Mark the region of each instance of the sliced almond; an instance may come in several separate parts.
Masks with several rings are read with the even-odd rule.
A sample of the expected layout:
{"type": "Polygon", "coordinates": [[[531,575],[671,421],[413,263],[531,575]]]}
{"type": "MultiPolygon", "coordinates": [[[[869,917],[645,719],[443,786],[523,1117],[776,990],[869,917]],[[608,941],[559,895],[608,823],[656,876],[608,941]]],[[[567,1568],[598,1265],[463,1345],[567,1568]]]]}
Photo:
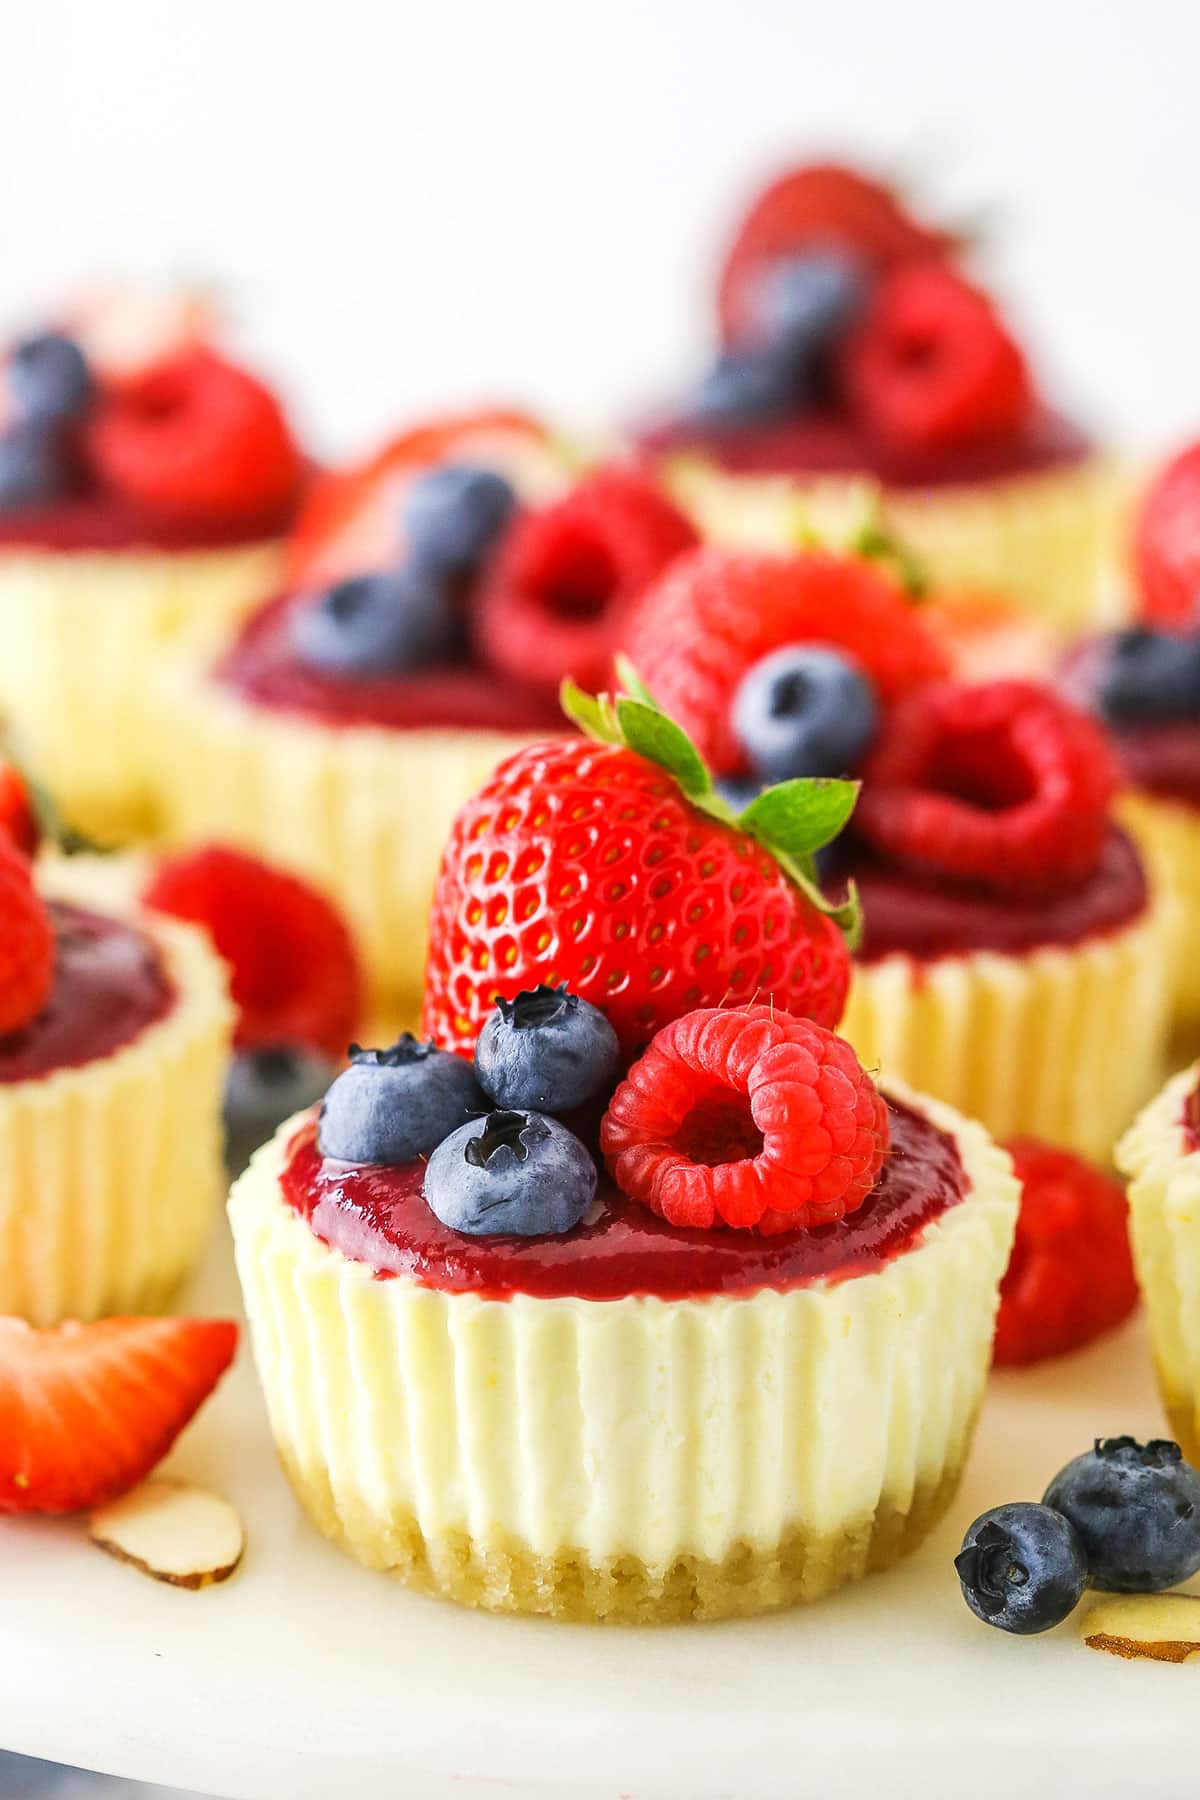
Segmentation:
{"type": "Polygon", "coordinates": [[[1172,1594],[1111,1596],[1094,1603],[1085,1614],[1081,1627],[1086,1645],[1125,1658],[1142,1658],[1178,1663],[1200,1656],[1200,1597],[1172,1594]]]}
{"type": "Polygon", "coordinates": [[[211,1491],[172,1481],[153,1478],[90,1516],[89,1535],[102,1549],[155,1579],[194,1590],[229,1578],[240,1564],[245,1548],[244,1530],[238,1514],[229,1502],[211,1491]]]}

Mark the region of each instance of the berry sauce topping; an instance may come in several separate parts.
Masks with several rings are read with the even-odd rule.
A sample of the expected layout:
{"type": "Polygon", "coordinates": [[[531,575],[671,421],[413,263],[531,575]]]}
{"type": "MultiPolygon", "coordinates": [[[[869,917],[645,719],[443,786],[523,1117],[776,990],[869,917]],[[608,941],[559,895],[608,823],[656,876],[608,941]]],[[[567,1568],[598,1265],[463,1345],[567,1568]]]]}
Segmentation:
{"type": "Polygon", "coordinates": [[[318,1238],[384,1277],[401,1275],[443,1292],[472,1292],[500,1300],[516,1294],[605,1300],[645,1294],[673,1300],[849,1278],[878,1269],[912,1246],[924,1228],[967,1195],[968,1185],[955,1142],[913,1109],[889,1101],[890,1150],[872,1189],[854,1212],[833,1223],[765,1236],[746,1230],[676,1228],[602,1179],[595,1206],[575,1230],[549,1237],[467,1236],[438,1222],[425,1196],[426,1165],[419,1161],[400,1167],[355,1166],[322,1157],[316,1144],[316,1120],[303,1123],[292,1141],[281,1181],[284,1198],[309,1224],[318,1238]]]}
{"type": "Polygon", "coordinates": [[[60,500],[10,511],[0,508],[0,548],[71,552],[139,549],[169,551],[216,549],[253,544],[281,536],[296,510],[291,499],[230,518],[194,519],[166,513],[111,493],[85,496],[68,495],[60,500]]]}
{"type": "Polygon", "coordinates": [[[21,1029],[0,1039],[0,1084],[43,1078],[63,1068],[78,1067],[113,1054],[167,1015],[174,1001],[174,990],[153,940],[128,924],[57,901],[48,906],[56,937],[56,959],[50,995],[34,1018],[21,1029]]]}

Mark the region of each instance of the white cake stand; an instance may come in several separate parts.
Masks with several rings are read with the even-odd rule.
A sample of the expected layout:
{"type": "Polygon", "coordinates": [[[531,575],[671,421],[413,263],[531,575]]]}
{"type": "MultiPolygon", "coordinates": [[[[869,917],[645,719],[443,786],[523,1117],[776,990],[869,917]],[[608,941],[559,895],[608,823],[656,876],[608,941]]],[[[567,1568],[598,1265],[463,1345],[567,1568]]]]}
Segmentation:
{"type": "MultiPolygon", "coordinates": [[[[1142,1325],[1136,1322],[1097,1348],[1028,1374],[995,1376],[965,1486],[943,1527],[910,1562],[815,1607],[756,1622],[654,1631],[578,1627],[473,1614],[417,1596],[347,1560],[305,1523],[273,1459],[248,1352],[167,1466],[229,1494],[245,1517],[250,1544],[243,1570],[226,1586],[195,1593],[160,1586],[100,1554],[73,1523],[0,1522],[0,1747],[240,1800],[440,1800],[506,1794],[672,1800],[875,1797],[885,1800],[1014,1800],[1014,1795],[1167,1800],[1196,1793],[1200,1708],[1200,1667],[1123,1662],[1085,1649],[1072,1623],[1042,1638],[1018,1641],[979,1626],[962,1605],[950,1562],[965,1523],[1001,1499],[1037,1497],[1050,1474],[1099,1434],[1163,1434],[1142,1325]]],[[[208,1311],[235,1303],[227,1247],[221,1243],[189,1301],[208,1311]]]]}

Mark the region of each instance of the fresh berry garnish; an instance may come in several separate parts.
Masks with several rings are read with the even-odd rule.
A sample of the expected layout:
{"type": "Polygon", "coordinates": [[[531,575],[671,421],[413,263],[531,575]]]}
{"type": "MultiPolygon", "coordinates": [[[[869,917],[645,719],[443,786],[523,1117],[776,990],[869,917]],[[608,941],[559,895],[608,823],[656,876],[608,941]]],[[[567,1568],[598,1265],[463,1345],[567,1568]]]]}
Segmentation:
{"type": "Polygon", "coordinates": [[[615,467],[593,472],[559,502],[527,512],[514,523],[484,581],[473,622],[476,646],[484,660],[498,672],[527,687],[556,689],[565,676],[592,686],[606,681],[633,602],[675,557],[696,543],[695,529],[652,481],[632,470],[615,467]]]}
{"type": "Polygon", "coordinates": [[[1200,718],[1200,637],[1138,625],[1113,634],[1103,647],[1095,693],[1095,707],[1106,722],[1116,727],[1200,718]]]}
{"type": "Polygon", "coordinates": [[[1025,1138],[1008,1145],[1023,1191],[1012,1255],[1002,1283],[993,1359],[1000,1364],[1026,1364],[1075,1349],[1118,1324],[1136,1305],[1138,1293],[1128,1238],[1128,1210],[1123,1188],[1117,1180],[1068,1151],[1025,1138]]]}
{"type": "Polygon", "coordinates": [[[919,874],[948,876],[996,891],[1033,896],[1061,891],[1085,880],[1097,865],[1109,828],[1109,808],[1117,786],[1117,768],[1105,736],[1097,724],[1042,685],[1008,679],[976,685],[942,683],[915,694],[895,709],[867,766],[854,830],[876,850],[919,874]]]}
{"type": "Polygon", "coordinates": [[[84,354],[76,342],[63,334],[51,332],[28,338],[17,345],[11,353],[6,369],[8,398],[20,419],[41,425],[58,424],[77,416],[87,407],[92,395],[92,381],[84,354]]]}
{"type": "Polygon", "coordinates": [[[734,351],[723,351],[683,405],[684,414],[694,424],[720,430],[747,427],[781,417],[798,403],[797,380],[786,363],[764,350],[745,348],[734,351]]]}
{"type": "Polygon", "coordinates": [[[305,881],[229,846],[209,845],[162,859],[142,894],[145,905],[204,926],[220,956],[230,965],[232,996],[239,1013],[236,1042],[239,1049],[283,1043],[301,1044],[340,1059],[358,1023],[362,984],[358,958],[345,923],[331,903],[305,881]]]}
{"type": "Polygon", "coordinates": [[[86,428],[86,445],[98,476],[110,489],[149,508],[190,519],[235,518],[286,505],[297,491],[301,473],[300,457],[277,399],[260,381],[207,349],[197,347],[103,393],[86,428]]]}
{"type": "Polygon", "coordinates": [[[819,646],[791,644],[768,654],[746,671],[733,700],[733,726],[743,750],[755,773],[766,781],[780,781],[799,776],[845,776],[855,768],[873,741],[879,723],[879,710],[872,683],[848,655],[819,646]]]}
{"type": "Polygon", "coordinates": [[[18,422],[8,427],[0,437],[0,512],[48,504],[68,492],[72,482],[57,435],[41,425],[18,422]]]}
{"type": "Polygon", "coordinates": [[[812,855],[840,830],[854,803],[854,783],[793,783],[764,792],[737,821],[689,740],[645,693],[595,700],[569,688],[564,697],[570,715],[590,736],[533,745],[508,758],[457,816],[444,852],[432,908],[423,1027],[439,1044],[469,1054],[499,996],[510,998],[524,989],[561,983],[605,1012],[626,1055],[635,1054],[664,1023],[698,1006],[760,997],[831,1025],[841,1015],[850,973],[841,929],[854,923],[848,911],[828,908],[815,884],[812,855]]]}
{"type": "Polygon", "coordinates": [[[463,576],[476,569],[494,546],[516,508],[516,496],[510,483],[496,470],[458,462],[441,464],[417,476],[408,488],[403,501],[403,527],[412,555],[423,567],[445,575],[463,576]]]}
{"type": "Polygon", "coordinates": [[[940,448],[1015,431],[1029,414],[1032,397],[1030,378],[1020,348],[1004,326],[989,298],[943,264],[899,269],[880,285],[847,349],[845,375],[850,399],[867,425],[883,441],[905,447],[940,448]]]}
{"type": "Polygon", "coordinates": [[[1049,1630],[1061,1623],[1075,1609],[1088,1583],[1088,1566],[1080,1540],[1069,1521],[1048,1505],[1013,1503],[988,1510],[969,1526],[955,1564],[964,1598],[973,1613],[984,1623],[1015,1634],[1027,1635],[1049,1630]]]}
{"type": "Polygon", "coordinates": [[[816,164],[787,171],[763,191],[740,226],[720,281],[720,314],[724,341],[732,343],[744,339],[763,271],[800,254],[850,253],[860,264],[877,271],[906,262],[949,254],[955,246],[951,235],[916,222],[893,191],[854,170],[836,164],[816,164]]]}
{"type": "Polygon", "coordinates": [[[745,314],[745,342],[767,352],[784,367],[790,370],[800,390],[811,389],[821,374],[821,364],[835,342],[844,333],[864,301],[867,285],[864,267],[855,254],[833,248],[784,257],[765,266],[748,287],[745,314]]]}
{"type": "Polygon", "coordinates": [[[1144,1445],[1127,1436],[1096,1441],[1093,1449],[1074,1459],[1049,1484],[1043,1502],[1069,1518],[1083,1545],[1093,1586],[1115,1592],[1157,1592],[1188,1580],[1200,1570],[1200,1474],[1184,1460],[1178,1443],[1156,1439],[1144,1445]]]}
{"type": "Polygon", "coordinates": [[[288,1117],[311,1106],[324,1096],[338,1072],[333,1060],[317,1051],[298,1045],[282,1043],[238,1051],[232,1058],[226,1078],[223,1113],[226,1132],[228,1161],[241,1167],[251,1151],[267,1140],[288,1117]]]}
{"type": "Polygon", "coordinates": [[[425,1174],[424,1193],[431,1210],[445,1227],[470,1235],[505,1235],[534,1236],[566,1233],[579,1223],[596,1194],[597,1169],[586,1147],[561,1122],[533,1111],[499,1109],[459,1127],[432,1152],[425,1174]]]}
{"type": "Polygon", "coordinates": [[[615,1082],[621,1054],[615,1030],[600,1010],[565,987],[543,985],[517,994],[512,1000],[499,999],[476,1044],[474,1062],[479,1084],[492,1101],[504,1108],[562,1114],[582,1106],[615,1082]]]}
{"type": "Polygon", "coordinates": [[[4,836],[0,838],[0,1039],[20,1030],[36,1016],[48,999],[53,982],[55,947],[50,915],[33,885],[32,869],[26,857],[4,836]]]}
{"type": "Polygon", "coordinates": [[[292,644],[299,658],[313,669],[339,676],[369,678],[419,667],[447,654],[454,641],[455,621],[440,576],[415,564],[400,569],[348,578],[295,606],[290,622],[292,644]]]}
{"type": "Polygon", "coordinates": [[[351,1045],[349,1067],[334,1081],[324,1100],[317,1139],[322,1154],[346,1162],[399,1166],[428,1155],[472,1115],[486,1111],[486,1102],[468,1062],[406,1032],[390,1048],[365,1050],[351,1045]]]}
{"type": "Polygon", "coordinates": [[[6,838],[24,855],[32,858],[37,848],[41,834],[37,816],[26,781],[17,766],[0,760],[0,838],[6,838]]]}
{"type": "Polygon", "coordinates": [[[237,1326],[230,1321],[131,1317],[40,1330],[14,1318],[0,1319],[0,1513],[66,1513],[95,1507],[135,1486],[160,1462],[231,1363],[237,1345],[237,1326]]]}
{"type": "Polygon", "coordinates": [[[1200,442],[1183,449],[1158,475],[1143,498],[1137,518],[1134,537],[1134,560],[1139,589],[1139,612],[1146,621],[1187,630],[1200,622],[1200,442]]]}
{"type": "Polygon", "coordinates": [[[676,1226],[754,1228],[768,1234],[834,1222],[858,1208],[875,1185],[891,1136],[885,1102],[846,1041],[820,1026],[758,1004],[741,1011],[705,1007],[676,1020],[659,1032],[616,1092],[601,1124],[601,1148],[618,1187],[676,1226]]]}
{"type": "Polygon", "coordinates": [[[748,773],[748,762],[737,736],[733,715],[735,692],[751,668],[774,650],[806,643],[845,653],[871,681],[884,707],[914,687],[946,672],[944,656],[898,581],[885,568],[865,557],[816,551],[788,557],[712,547],[688,555],[656,583],[636,608],[628,636],[629,657],[659,703],[693,739],[705,760],[722,776],[748,773]]]}

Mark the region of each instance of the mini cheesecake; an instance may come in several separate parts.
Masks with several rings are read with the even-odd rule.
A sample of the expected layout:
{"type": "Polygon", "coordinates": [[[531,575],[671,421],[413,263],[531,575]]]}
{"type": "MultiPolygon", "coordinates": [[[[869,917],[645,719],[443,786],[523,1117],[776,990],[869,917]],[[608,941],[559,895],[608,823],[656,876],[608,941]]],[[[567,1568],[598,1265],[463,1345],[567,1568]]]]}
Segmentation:
{"type": "Polygon", "coordinates": [[[563,1618],[633,1622],[724,1618],[815,1599],[914,1548],[944,1510],[958,1481],[988,1365],[998,1285],[1009,1255],[1018,1196],[1009,1161],[974,1123],[897,1087],[888,1100],[892,1150],[864,1203],[838,1223],[777,1233],[674,1228],[605,1181],[580,1226],[558,1237],[469,1237],[439,1224],[422,1195],[424,1165],[362,1166],[322,1157],[311,1114],[289,1121],[235,1185],[229,1209],[255,1352],[280,1456],[302,1502],[320,1529],[364,1562],[459,1603],[563,1618]]]}
{"type": "Polygon", "coordinates": [[[217,1214],[223,1189],[221,1101],[232,1023],[224,970],[199,930],[132,911],[101,911],[75,897],[69,865],[41,876],[57,945],[53,982],[46,1004],[23,1027],[0,1039],[0,1313],[19,1315],[38,1325],[161,1309],[196,1263],[217,1214]]]}

